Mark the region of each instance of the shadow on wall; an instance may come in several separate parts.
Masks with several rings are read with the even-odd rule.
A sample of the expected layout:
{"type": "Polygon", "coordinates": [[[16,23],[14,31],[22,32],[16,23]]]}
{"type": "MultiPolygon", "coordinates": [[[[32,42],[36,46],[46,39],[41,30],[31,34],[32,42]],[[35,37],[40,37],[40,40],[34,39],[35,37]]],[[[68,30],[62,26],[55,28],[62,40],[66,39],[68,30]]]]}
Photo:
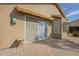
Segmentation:
{"type": "MultiPolygon", "coordinates": [[[[9,18],[10,16],[10,26],[14,26],[14,28],[17,23],[17,20],[25,21],[23,17],[25,15],[19,12],[14,8],[11,12],[9,18]],[[16,18],[16,24],[12,24],[11,21],[13,18],[16,18]]],[[[15,39],[9,42],[11,42],[13,41],[13,43],[10,43],[11,45],[9,48],[17,47],[19,44],[19,43],[18,39],[15,39]]],[[[17,33],[13,34],[12,35],[12,36],[16,34],[17,33]]],[[[16,37],[15,36],[15,38],[16,38],[16,37]]]]}
{"type": "Polygon", "coordinates": [[[20,42],[16,39],[9,48],[11,48],[18,47],[19,43],[20,42]]]}
{"type": "MultiPolygon", "coordinates": [[[[12,24],[11,21],[13,18],[16,18],[16,20],[19,20],[25,21],[23,17],[21,17],[25,15],[24,14],[20,12],[19,12],[14,8],[10,14],[10,25],[13,26],[17,24],[12,24]]],[[[16,22],[17,22],[18,21],[16,21],[16,22]]]]}
{"type": "Polygon", "coordinates": [[[25,45],[24,40],[18,40],[16,39],[9,48],[20,47],[26,46],[25,45]]]}
{"type": "Polygon", "coordinates": [[[17,15],[15,8],[14,8],[10,14],[10,25],[13,26],[16,24],[12,24],[12,19],[15,18],[16,18],[16,13],[17,15]]]}

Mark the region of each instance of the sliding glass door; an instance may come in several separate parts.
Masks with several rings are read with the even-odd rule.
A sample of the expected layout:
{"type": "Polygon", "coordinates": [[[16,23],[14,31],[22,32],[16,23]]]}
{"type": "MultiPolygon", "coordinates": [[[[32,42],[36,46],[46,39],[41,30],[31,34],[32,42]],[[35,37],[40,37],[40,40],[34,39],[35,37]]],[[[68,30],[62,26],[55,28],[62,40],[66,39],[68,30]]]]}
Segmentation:
{"type": "Polygon", "coordinates": [[[41,40],[46,38],[47,36],[47,22],[43,20],[39,20],[39,24],[38,35],[38,40],[41,40]]]}

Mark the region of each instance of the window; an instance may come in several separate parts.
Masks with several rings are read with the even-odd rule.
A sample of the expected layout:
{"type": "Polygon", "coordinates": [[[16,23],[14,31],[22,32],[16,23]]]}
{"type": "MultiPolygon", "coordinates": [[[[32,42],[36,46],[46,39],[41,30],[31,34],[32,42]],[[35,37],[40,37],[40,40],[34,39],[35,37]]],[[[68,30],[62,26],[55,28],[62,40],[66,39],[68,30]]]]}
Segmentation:
{"type": "Polygon", "coordinates": [[[63,32],[67,32],[67,23],[65,21],[63,24],[63,32]]]}

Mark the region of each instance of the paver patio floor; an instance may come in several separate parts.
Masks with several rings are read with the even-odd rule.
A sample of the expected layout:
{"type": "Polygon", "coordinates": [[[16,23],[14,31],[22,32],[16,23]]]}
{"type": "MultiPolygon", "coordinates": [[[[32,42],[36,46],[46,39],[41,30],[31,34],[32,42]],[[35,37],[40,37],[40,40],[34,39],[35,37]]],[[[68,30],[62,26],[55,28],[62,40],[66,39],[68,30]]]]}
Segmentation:
{"type": "Polygon", "coordinates": [[[79,54],[79,44],[75,44],[71,42],[65,41],[58,39],[47,39],[43,40],[37,42],[29,43],[25,46],[27,47],[23,47],[11,48],[0,50],[0,55],[5,56],[3,55],[8,56],[73,56],[71,55],[76,56],[74,55],[78,56],[79,54]],[[72,47],[73,46],[75,47],[72,47]],[[77,48],[76,49],[76,47],[77,47],[77,48]]]}

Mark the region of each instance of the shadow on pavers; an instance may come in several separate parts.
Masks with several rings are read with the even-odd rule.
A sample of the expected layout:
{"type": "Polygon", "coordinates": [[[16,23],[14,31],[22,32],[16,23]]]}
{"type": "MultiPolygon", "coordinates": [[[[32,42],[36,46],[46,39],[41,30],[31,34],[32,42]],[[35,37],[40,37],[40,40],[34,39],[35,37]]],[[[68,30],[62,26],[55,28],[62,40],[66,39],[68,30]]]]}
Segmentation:
{"type": "Polygon", "coordinates": [[[77,44],[73,42],[67,41],[60,39],[56,39],[50,38],[52,39],[46,39],[35,42],[32,43],[45,44],[51,47],[61,49],[73,51],[75,51],[76,48],[78,51],[79,47],[79,44],[77,44]],[[61,45],[60,46],[60,44],[61,44],[61,45]]]}
{"type": "Polygon", "coordinates": [[[16,39],[9,48],[11,48],[18,47],[19,43],[18,39],[17,41],[16,39]]]}

